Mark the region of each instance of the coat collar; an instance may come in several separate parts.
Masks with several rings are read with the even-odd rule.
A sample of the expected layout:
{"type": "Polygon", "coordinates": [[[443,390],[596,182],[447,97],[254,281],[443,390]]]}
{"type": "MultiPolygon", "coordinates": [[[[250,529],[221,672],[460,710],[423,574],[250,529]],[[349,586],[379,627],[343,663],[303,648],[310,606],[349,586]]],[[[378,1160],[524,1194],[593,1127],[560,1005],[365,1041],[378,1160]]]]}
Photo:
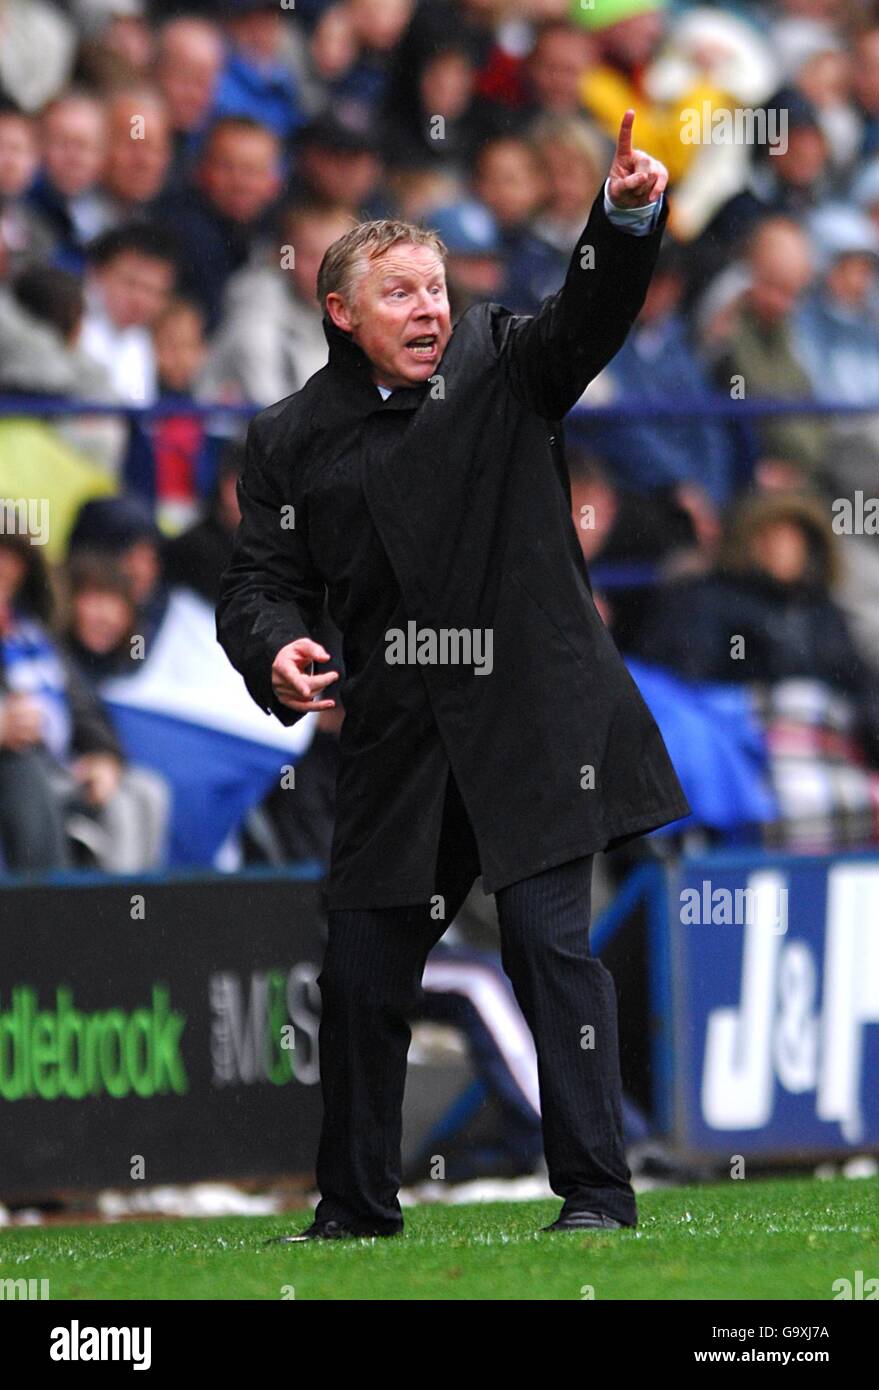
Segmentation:
{"type": "Polygon", "coordinates": [[[420,404],[426,394],[427,382],[409,387],[395,388],[387,399],[383,400],[373,379],[369,359],[348,333],[337,327],[325,312],[322,320],[323,328],[329,347],[329,366],[337,372],[342,373],[352,382],[358,382],[365,393],[369,393],[366,399],[374,402],[374,409],[414,409],[420,404]]]}

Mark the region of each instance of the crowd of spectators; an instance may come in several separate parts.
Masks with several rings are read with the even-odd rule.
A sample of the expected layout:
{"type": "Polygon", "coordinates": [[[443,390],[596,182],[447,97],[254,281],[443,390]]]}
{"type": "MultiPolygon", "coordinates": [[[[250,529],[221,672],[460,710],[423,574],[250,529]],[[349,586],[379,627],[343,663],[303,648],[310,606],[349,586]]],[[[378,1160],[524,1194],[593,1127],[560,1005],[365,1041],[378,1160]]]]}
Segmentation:
{"type": "Polygon", "coordinates": [[[742,0],[700,5],[652,0],[121,0],[0,0],[0,498],[48,498],[53,525],[45,547],[0,534],[0,861],[13,868],[64,867],[72,838],[106,868],[161,866],[168,789],[120,748],[100,699],[100,681],[124,665],[131,635],[155,632],[170,586],[186,584],[212,603],[237,520],[235,485],[247,412],[298,390],[328,356],[315,280],[324,251],[358,217],[396,216],[436,226],[446,245],[453,317],[481,298],[530,314],[557,289],[605,174],[622,112],[636,108],[635,141],[669,166],[671,215],[660,261],[643,311],[622,351],[588,390],[568,426],[574,514],[602,613],[624,651],[689,680],[812,691],[808,705],[780,697],[772,712],[779,761],[790,755],[792,726],[811,728],[810,752],[843,763],[847,774],[803,811],[808,845],[878,842],[879,528],[864,503],[879,488],[879,5],[870,0],[742,0]],[[44,395],[73,403],[66,415],[40,413],[44,395]],[[761,400],[788,406],[775,416],[754,411],[761,400]]]}

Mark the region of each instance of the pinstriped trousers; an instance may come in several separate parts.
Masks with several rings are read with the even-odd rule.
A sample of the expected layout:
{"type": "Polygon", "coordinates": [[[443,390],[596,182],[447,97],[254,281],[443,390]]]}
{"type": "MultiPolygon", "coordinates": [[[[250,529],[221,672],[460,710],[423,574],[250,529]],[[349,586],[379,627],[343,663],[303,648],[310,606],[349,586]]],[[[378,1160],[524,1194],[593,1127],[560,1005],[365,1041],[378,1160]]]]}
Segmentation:
{"type": "MultiPolygon", "coordinates": [[[[319,1046],[324,1115],[315,1172],[321,1196],[314,1220],[334,1220],[380,1234],[402,1229],[403,1220],[398,1200],[401,1166],[402,1108],[410,1030],[407,1019],[417,1004],[426,957],[456,915],[480,871],[475,837],[450,769],[436,871],[436,891],[445,901],[442,921],[432,918],[430,904],[366,910],[329,910],[327,951],[319,979],[322,1001],[319,1046]]],[[[616,994],[611,975],[589,948],[593,856],[584,856],[506,887],[495,894],[500,927],[502,963],[534,1039],[537,1053],[544,1148],[551,1188],[563,1199],[563,1212],[586,1209],[604,1213],[627,1225],[637,1224],[637,1211],[623,1144],[616,994]]]]}

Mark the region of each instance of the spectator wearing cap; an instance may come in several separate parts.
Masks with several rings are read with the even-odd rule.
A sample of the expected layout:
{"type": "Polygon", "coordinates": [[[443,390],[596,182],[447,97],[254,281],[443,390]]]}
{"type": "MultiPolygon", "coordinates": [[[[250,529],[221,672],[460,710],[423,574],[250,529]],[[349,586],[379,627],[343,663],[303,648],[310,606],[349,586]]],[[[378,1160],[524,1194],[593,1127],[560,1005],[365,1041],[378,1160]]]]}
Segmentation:
{"type": "Polygon", "coordinates": [[[817,210],[808,222],[820,281],[796,312],[793,322],[797,355],[807,371],[815,398],[822,402],[877,406],[877,414],[835,418],[831,425],[834,443],[827,463],[834,488],[850,495],[859,487],[874,491],[879,469],[879,446],[875,443],[879,413],[879,317],[877,313],[877,271],[879,267],[879,232],[870,218],[856,208],[840,203],[830,203],[817,210]]]}
{"type": "Polygon", "coordinates": [[[168,595],[162,567],[162,539],[148,505],[140,498],[133,495],[90,499],[79,510],[68,541],[68,560],[84,551],[97,553],[113,559],[130,584],[131,596],[136,608],[136,633],[143,637],[147,651],[164,613],[168,595]]]}
{"type": "Polygon", "coordinates": [[[369,117],[358,111],[346,110],[342,112],[327,112],[311,121],[300,133],[297,140],[294,169],[288,192],[291,202],[313,201],[344,208],[356,216],[372,212],[382,170],[379,141],[369,117]]]}
{"type": "MultiPolygon", "coordinates": [[[[598,50],[599,60],[584,72],[580,85],[581,100],[586,111],[610,138],[614,135],[620,112],[630,106],[638,109],[639,137],[645,148],[655,149],[668,168],[672,185],[681,181],[702,148],[681,138],[683,112],[721,106],[728,98],[702,62],[693,62],[690,54],[675,51],[677,21],[670,16],[668,0],[599,0],[591,6],[580,5],[580,0],[570,0],[571,19],[586,28],[598,50]],[[672,52],[676,57],[673,82],[665,72],[661,82],[653,77],[661,58],[672,52]]],[[[710,44],[702,50],[711,53],[710,44]]]]}
{"type": "Polygon", "coordinates": [[[214,116],[247,116],[273,132],[282,141],[286,141],[304,122],[305,116],[293,72],[284,57],[287,12],[279,7],[278,0],[221,0],[219,13],[228,43],[224,67],[219,79],[214,101],[214,116]]]}
{"type": "Polygon", "coordinates": [[[266,406],[295,392],[326,363],[328,350],[322,314],[317,297],[317,276],[321,261],[332,243],[352,227],[353,219],[345,209],[311,203],[290,206],[281,219],[281,242],[287,254],[239,271],[230,279],[224,298],[223,315],[211,348],[210,359],[200,383],[201,393],[211,399],[248,401],[266,406]]]}
{"type": "Polygon", "coordinates": [[[465,310],[475,303],[494,300],[497,296],[504,275],[503,245],[495,218],[484,205],[474,200],[466,200],[430,210],[426,219],[446,246],[446,274],[453,320],[457,320],[465,310]]]}
{"type": "Polygon", "coordinates": [[[796,312],[795,321],[799,353],[808,371],[817,400],[856,404],[879,403],[879,320],[876,313],[877,269],[879,265],[879,231],[868,217],[857,209],[842,203],[826,203],[807,220],[821,281],[796,312]]]}
{"type": "Polygon", "coordinates": [[[169,190],[183,187],[191,176],[202,139],[210,121],[215,102],[216,91],[225,56],[221,30],[209,21],[192,16],[183,16],[169,21],[159,29],[156,47],[155,80],[165,99],[171,128],[172,158],[166,182],[169,190]]]}
{"type": "Polygon", "coordinates": [[[221,314],[222,296],[230,277],[264,249],[272,236],[275,207],[281,183],[281,148],[274,131],[249,116],[229,116],[218,119],[208,133],[195,173],[195,185],[161,198],[155,215],[175,233],[181,250],[181,290],[203,308],[209,335],[216,329],[221,314]]]}
{"type": "Polygon", "coordinates": [[[154,402],[157,390],[155,356],[151,329],[173,290],[177,265],[174,240],[160,228],[147,224],[135,224],[105,232],[89,249],[89,271],[86,282],[86,310],[81,339],[83,350],[108,369],[118,398],[133,405],[148,406],[154,402]]]}

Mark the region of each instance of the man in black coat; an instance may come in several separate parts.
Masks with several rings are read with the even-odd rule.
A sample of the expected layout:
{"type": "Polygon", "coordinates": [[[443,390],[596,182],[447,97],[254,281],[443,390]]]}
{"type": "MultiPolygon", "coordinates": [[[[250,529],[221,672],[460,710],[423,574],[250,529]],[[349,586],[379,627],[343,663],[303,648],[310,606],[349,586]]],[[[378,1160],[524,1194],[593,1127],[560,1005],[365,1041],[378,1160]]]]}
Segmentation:
{"type": "Polygon", "coordinates": [[[632,111],[624,117],[611,172],[573,254],[565,285],[534,317],[515,316],[495,303],[472,306],[451,330],[441,245],[430,231],[390,222],[361,224],[332,245],[320,269],[330,361],[301,391],[255,417],[239,491],[242,519],[217,609],[218,638],[258,704],[286,724],[335,703],[326,693],[338,673],[313,671],[329,654],[310,636],[325,604],[343,636],[342,724],[320,1038],[324,1120],[317,1165],[321,1204],[305,1238],[395,1234],[403,1227],[398,1201],[401,1113],[409,1034],[406,1016],[417,998],[424,961],[481,872],[485,891],[496,894],[504,962],[538,1049],[545,1151],[551,1186],[565,1201],[556,1229],[635,1224],[638,1216],[622,1143],[615,990],[588,945],[592,855],[689,813],[660,734],[598,615],[574,525],[560,421],[622,344],[643,302],[667,217],[665,167],[631,145],[632,111]]]}

